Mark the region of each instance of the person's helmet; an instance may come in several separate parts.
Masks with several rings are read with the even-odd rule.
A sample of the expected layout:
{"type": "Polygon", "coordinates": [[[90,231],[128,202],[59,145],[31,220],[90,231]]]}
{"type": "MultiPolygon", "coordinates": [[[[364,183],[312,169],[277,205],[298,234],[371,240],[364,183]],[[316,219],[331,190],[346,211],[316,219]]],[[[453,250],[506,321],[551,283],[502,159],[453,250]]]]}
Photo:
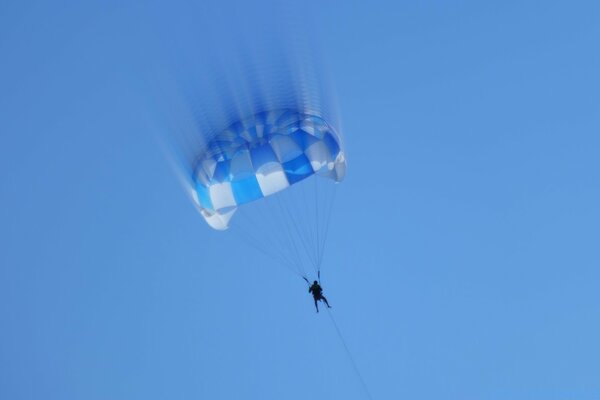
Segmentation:
{"type": "Polygon", "coordinates": [[[313,284],[315,284],[315,285],[319,283],[315,280],[313,284]]]}

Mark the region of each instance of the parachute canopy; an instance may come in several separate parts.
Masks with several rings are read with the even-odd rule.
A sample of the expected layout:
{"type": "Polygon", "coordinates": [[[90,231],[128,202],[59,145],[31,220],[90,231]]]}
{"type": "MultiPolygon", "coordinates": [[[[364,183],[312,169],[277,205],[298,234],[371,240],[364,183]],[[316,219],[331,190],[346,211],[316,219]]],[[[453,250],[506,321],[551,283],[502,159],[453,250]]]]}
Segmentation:
{"type": "Polygon", "coordinates": [[[258,113],[249,118],[236,122],[210,140],[195,162],[193,170],[194,200],[204,218],[212,228],[220,230],[227,229],[230,221],[238,206],[261,199],[281,191],[313,175],[317,175],[329,178],[335,182],[341,181],[345,176],[346,162],[341,137],[325,120],[318,116],[286,109],[258,113]]]}

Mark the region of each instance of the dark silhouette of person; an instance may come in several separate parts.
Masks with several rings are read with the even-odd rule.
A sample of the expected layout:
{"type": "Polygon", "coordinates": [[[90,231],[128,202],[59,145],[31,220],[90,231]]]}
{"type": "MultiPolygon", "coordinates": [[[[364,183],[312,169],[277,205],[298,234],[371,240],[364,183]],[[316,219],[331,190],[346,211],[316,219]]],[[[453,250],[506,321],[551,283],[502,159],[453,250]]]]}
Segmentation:
{"type": "Polygon", "coordinates": [[[309,293],[312,293],[314,300],[317,314],[319,311],[317,302],[320,300],[324,301],[328,308],[331,308],[326,298],[322,295],[323,290],[319,283],[315,280],[311,286],[309,288],[309,293]]]}

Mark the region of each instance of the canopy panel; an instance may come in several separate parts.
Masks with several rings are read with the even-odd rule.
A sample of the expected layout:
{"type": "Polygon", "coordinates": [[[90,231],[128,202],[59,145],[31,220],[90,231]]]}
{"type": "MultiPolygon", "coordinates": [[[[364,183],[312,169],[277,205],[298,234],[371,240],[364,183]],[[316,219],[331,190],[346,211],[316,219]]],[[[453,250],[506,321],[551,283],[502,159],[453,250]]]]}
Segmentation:
{"type": "Polygon", "coordinates": [[[251,117],[233,124],[211,140],[196,161],[194,169],[194,199],[202,215],[210,226],[220,230],[227,229],[230,220],[238,206],[267,197],[316,174],[327,177],[338,183],[344,178],[346,163],[341,138],[327,122],[318,116],[287,110],[278,110],[259,113],[251,117]]]}

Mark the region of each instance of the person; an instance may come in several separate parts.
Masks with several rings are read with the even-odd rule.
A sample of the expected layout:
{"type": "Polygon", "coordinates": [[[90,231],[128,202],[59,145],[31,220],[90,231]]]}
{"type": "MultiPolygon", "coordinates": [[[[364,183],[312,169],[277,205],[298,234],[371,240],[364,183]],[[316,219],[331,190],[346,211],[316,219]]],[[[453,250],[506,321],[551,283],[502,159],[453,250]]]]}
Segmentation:
{"type": "Polygon", "coordinates": [[[322,295],[323,290],[317,281],[315,280],[311,286],[309,288],[309,293],[312,293],[314,300],[317,314],[319,311],[317,302],[320,300],[324,301],[328,308],[331,308],[326,298],[322,295]]]}

